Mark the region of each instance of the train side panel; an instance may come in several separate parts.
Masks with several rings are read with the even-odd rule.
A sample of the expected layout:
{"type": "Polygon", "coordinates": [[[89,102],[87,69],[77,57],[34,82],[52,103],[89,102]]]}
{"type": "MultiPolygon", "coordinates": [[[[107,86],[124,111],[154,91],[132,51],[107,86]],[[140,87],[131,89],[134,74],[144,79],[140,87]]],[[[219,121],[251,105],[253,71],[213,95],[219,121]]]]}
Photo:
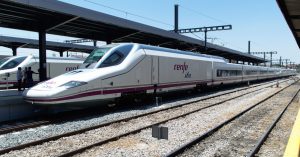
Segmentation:
{"type": "MultiPolygon", "coordinates": [[[[131,56],[133,57],[128,56],[128,60],[125,61],[128,62],[121,65],[109,67],[106,69],[111,69],[111,71],[112,75],[109,76],[102,79],[101,84],[103,90],[113,89],[118,90],[120,91],[119,95],[128,93],[145,92],[147,91],[147,88],[151,87],[151,66],[152,60],[151,56],[148,56],[144,54],[143,50],[138,50],[141,52],[134,52],[138,54],[139,55],[131,56]],[[126,89],[127,90],[122,90],[122,89],[126,89]]],[[[100,67],[99,71],[100,73],[102,69],[100,67]]]]}
{"type": "Polygon", "coordinates": [[[243,65],[243,81],[245,82],[249,81],[253,81],[257,80],[260,74],[260,67],[247,65],[243,65]]]}
{"type": "MultiPolygon", "coordinates": [[[[182,89],[193,88],[199,85],[205,85],[211,82],[211,78],[212,63],[211,61],[197,60],[196,58],[182,55],[179,54],[175,56],[165,54],[162,52],[151,50],[146,50],[147,55],[151,55],[154,58],[158,57],[158,65],[154,64],[154,69],[158,69],[158,85],[157,83],[158,92],[163,92],[182,89]]],[[[154,78],[156,74],[155,72],[154,78]]]]}
{"type": "Polygon", "coordinates": [[[234,83],[238,83],[242,82],[242,66],[237,64],[224,63],[220,62],[214,62],[213,69],[213,85],[228,84],[234,83]]]}
{"type": "Polygon", "coordinates": [[[67,63],[69,64],[63,63],[57,63],[49,62],[51,63],[47,63],[47,76],[48,78],[52,78],[61,74],[74,70],[78,69],[80,65],[80,63],[67,63]]]}

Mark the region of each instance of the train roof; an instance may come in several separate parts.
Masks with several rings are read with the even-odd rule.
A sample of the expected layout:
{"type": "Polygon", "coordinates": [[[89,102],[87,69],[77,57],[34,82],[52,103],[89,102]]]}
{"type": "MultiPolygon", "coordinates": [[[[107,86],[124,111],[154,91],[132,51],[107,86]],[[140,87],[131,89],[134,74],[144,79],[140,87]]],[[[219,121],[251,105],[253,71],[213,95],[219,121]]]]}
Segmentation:
{"type": "Polygon", "coordinates": [[[168,48],[160,47],[149,45],[134,43],[115,43],[113,44],[112,44],[104,46],[105,47],[113,47],[121,45],[126,45],[128,44],[137,45],[139,49],[147,49],[151,50],[162,51],[178,54],[188,55],[193,56],[202,57],[210,59],[215,59],[220,60],[226,62],[228,61],[226,59],[222,57],[209,55],[205,54],[203,54],[187,51],[177,50],[168,48]]]}
{"type": "MultiPolygon", "coordinates": [[[[80,61],[84,61],[85,58],[80,59],[82,58],[76,58],[62,57],[48,57],[45,59],[50,60],[65,60],[80,61]]],[[[35,59],[39,59],[39,57],[37,56],[32,57],[35,59]]]]}
{"type": "MultiPolygon", "coordinates": [[[[50,60],[65,60],[80,61],[84,61],[85,58],[80,59],[82,58],[76,58],[62,57],[48,57],[45,59],[50,60]]],[[[38,61],[39,57],[38,56],[30,55],[21,55],[17,56],[8,56],[3,58],[13,58],[26,57],[31,56],[34,58],[32,59],[37,59],[38,61]]]]}

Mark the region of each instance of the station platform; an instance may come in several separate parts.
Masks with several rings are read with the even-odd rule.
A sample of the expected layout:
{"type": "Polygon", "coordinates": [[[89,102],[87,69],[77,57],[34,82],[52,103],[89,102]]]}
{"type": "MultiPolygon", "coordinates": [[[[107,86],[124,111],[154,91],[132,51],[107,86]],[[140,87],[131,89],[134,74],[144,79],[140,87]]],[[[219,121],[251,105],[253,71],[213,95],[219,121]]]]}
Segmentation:
{"type": "Polygon", "coordinates": [[[22,95],[22,91],[19,91],[15,89],[8,89],[6,90],[0,90],[0,123],[5,121],[9,121],[17,119],[24,118],[32,116],[36,115],[34,106],[30,104],[23,101],[22,95]]]}
{"type": "MultiPolygon", "coordinates": [[[[300,155],[300,108],[299,110],[295,121],[290,135],[289,140],[288,142],[285,150],[284,157],[299,157],[300,155]]],[[[299,98],[298,100],[298,106],[300,105],[299,98]]]]}

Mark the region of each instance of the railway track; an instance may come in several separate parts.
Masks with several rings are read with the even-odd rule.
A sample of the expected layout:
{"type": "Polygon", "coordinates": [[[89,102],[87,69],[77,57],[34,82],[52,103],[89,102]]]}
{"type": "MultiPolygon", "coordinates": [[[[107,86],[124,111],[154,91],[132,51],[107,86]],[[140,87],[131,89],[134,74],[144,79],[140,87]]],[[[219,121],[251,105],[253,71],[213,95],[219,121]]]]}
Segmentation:
{"type": "Polygon", "coordinates": [[[263,144],[267,139],[269,135],[275,126],[279,121],[288,108],[292,103],[295,99],[299,93],[300,89],[298,89],[298,90],[291,100],[288,103],[284,108],[278,115],[276,118],[263,134],[259,139],[256,144],[255,146],[250,153],[247,154],[247,157],[253,157],[257,154],[259,150],[262,146],[263,144]]]}
{"type": "MultiPolygon", "coordinates": [[[[131,134],[137,133],[154,125],[157,125],[165,123],[169,121],[175,120],[181,117],[183,117],[208,108],[219,105],[224,103],[241,97],[247,95],[251,94],[251,92],[257,92],[268,87],[268,86],[250,91],[244,91],[244,93],[240,91],[238,96],[233,96],[229,98],[225,95],[223,99],[217,102],[203,102],[206,100],[212,99],[216,97],[220,98],[220,94],[211,98],[209,97],[199,100],[180,105],[167,108],[160,110],[147,113],[127,118],[122,119],[92,127],[79,130],[56,136],[25,144],[1,150],[0,153],[3,154],[13,150],[23,149],[30,146],[39,145],[46,142],[59,139],[63,137],[71,137],[80,134],[98,129],[98,131],[102,128],[107,128],[111,126],[114,128],[118,128],[120,125],[124,125],[124,123],[128,123],[143,122],[144,127],[139,127],[133,130],[129,131],[125,131],[115,136],[111,136],[110,138],[105,138],[96,143],[90,144],[72,151],[65,153],[59,155],[63,156],[67,156],[74,155],[78,153],[82,152],[90,148],[107,143],[111,141],[114,141],[131,134]],[[192,106],[189,110],[185,112],[175,116],[170,113],[172,113],[181,111],[189,105],[192,106]],[[165,119],[160,121],[155,121],[155,119],[160,116],[163,112],[165,119]],[[195,103],[202,101],[203,105],[192,105],[195,103]],[[146,125],[146,123],[147,120],[152,122],[146,125]],[[165,111],[168,111],[169,115],[166,114],[165,111]],[[148,116],[152,116],[152,121],[148,116]]],[[[106,131],[109,132],[111,131],[106,131]]]]}
{"type": "MultiPolygon", "coordinates": [[[[95,113],[94,113],[95,109],[85,109],[87,110],[75,111],[71,111],[60,114],[54,115],[37,117],[33,119],[31,119],[24,121],[20,121],[8,123],[0,124],[0,135],[1,135],[22,130],[32,128],[38,127],[44,125],[48,125],[58,123],[62,123],[62,122],[76,119],[81,118],[85,116],[89,116],[97,114],[99,114],[99,112],[95,113]]],[[[279,80],[275,80],[275,81],[268,82],[256,85],[252,85],[252,86],[239,89],[239,90],[227,92],[213,96],[208,97],[207,99],[212,98],[226,94],[229,94],[235,92],[244,90],[250,88],[254,88],[262,85],[267,84],[278,81],[279,80]]],[[[102,113],[108,112],[107,108],[104,112],[100,112],[102,113]]],[[[100,109],[103,110],[103,109],[104,108],[100,109]]]]}
{"type": "Polygon", "coordinates": [[[87,109],[78,110],[66,111],[65,112],[50,114],[52,113],[47,114],[43,116],[39,116],[34,118],[30,118],[22,121],[15,121],[6,123],[2,123],[0,129],[0,135],[1,135],[18,131],[22,130],[27,129],[38,127],[43,125],[47,125],[61,123],[63,122],[81,118],[84,117],[91,116],[107,112],[109,112],[109,108],[101,108],[101,110],[98,108],[89,108],[87,109]]]}
{"type": "MultiPolygon", "coordinates": [[[[293,88],[292,86],[288,86],[273,94],[247,109],[222,123],[181,146],[166,155],[167,157],[180,156],[237,156],[241,156],[254,157],[268,137],[270,133],[287,109],[294,100],[299,93],[300,89],[298,87],[292,92],[293,96],[290,97],[288,103],[282,107],[278,105],[277,114],[270,114],[263,111],[258,112],[258,107],[265,105],[267,101],[274,99],[278,95],[289,88],[293,88]],[[248,126],[242,126],[248,123],[250,123],[252,126],[256,125],[260,125],[266,123],[266,127],[260,128],[258,127],[254,129],[252,127],[252,134],[257,134],[261,132],[260,136],[257,135],[258,138],[252,139],[254,138],[249,135],[240,130],[247,127],[246,131],[250,132],[251,128],[248,126]],[[266,119],[263,121],[258,119],[261,117],[259,114],[268,114],[264,117],[271,117],[270,120],[266,119]],[[215,145],[221,145],[222,141],[228,144],[224,144],[223,148],[214,148],[218,150],[211,150],[215,145]],[[226,128],[223,127],[238,120],[236,120],[241,118],[240,123],[234,122],[238,124],[232,124],[226,128]],[[252,117],[248,119],[248,117],[244,114],[248,114],[252,117]],[[255,119],[254,123],[250,120],[251,118],[255,119]],[[243,137],[243,141],[237,141],[241,140],[241,136],[247,136],[243,137]],[[221,136],[223,136],[223,140],[219,140],[221,136]],[[253,111],[254,114],[251,115],[250,111],[253,111]],[[219,131],[222,127],[225,130],[219,131]],[[242,120],[241,116],[244,116],[244,120],[242,120]],[[244,135],[234,135],[235,133],[244,135]],[[250,142],[245,145],[245,141],[250,142]],[[206,150],[204,150],[208,147],[212,147],[206,150]],[[242,150],[247,148],[251,148],[247,150],[242,150]],[[200,152],[204,154],[197,153],[195,152],[200,152]],[[242,152],[247,152],[243,155],[242,152]],[[240,147],[236,145],[243,145],[240,147]],[[254,112],[255,108],[257,111],[254,112]],[[271,123],[268,121],[272,121],[271,123]],[[209,139],[206,141],[204,140],[209,139]]],[[[297,82],[295,86],[299,86],[299,82],[297,82]]],[[[266,107],[265,107],[265,109],[271,109],[266,107]]]]}

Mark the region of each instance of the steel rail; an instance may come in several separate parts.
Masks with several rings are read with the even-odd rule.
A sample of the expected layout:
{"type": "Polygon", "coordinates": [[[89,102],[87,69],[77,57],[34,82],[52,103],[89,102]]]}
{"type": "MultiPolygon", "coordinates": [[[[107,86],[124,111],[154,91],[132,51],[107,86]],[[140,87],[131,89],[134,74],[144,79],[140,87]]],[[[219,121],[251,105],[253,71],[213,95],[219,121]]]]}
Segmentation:
{"type": "Polygon", "coordinates": [[[27,123],[23,123],[16,125],[11,125],[7,127],[0,128],[0,135],[5,134],[12,132],[21,130],[30,128],[37,127],[43,125],[51,124],[51,122],[47,120],[43,120],[39,121],[36,121],[27,123]]]}
{"type": "MultiPolygon", "coordinates": [[[[96,146],[99,146],[105,144],[109,142],[115,141],[123,137],[128,136],[128,135],[137,133],[145,129],[149,128],[153,126],[162,124],[172,120],[187,116],[193,113],[198,112],[204,109],[218,105],[223,104],[223,103],[234,99],[245,95],[249,94],[251,93],[247,93],[239,96],[222,101],[199,109],[194,110],[178,116],[171,118],[155,123],[145,126],[129,132],[112,137],[105,140],[100,141],[87,146],[82,147],[78,149],[72,151],[59,155],[59,157],[66,157],[75,155],[83,152],[96,146]]],[[[275,93],[274,95],[278,93],[283,90],[279,90],[281,91],[275,93]]],[[[282,89],[284,89],[290,86],[292,85],[290,85],[286,87],[282,89]]],[[[263,101],[267,100],[268,99],[264,99],[263,101]]],[[[266,86],[265,88],[267,88],[266,86]]],[[[246,112],[245,110],[244,112],[246,112]]]]}
{"type": "Polygon", "coordinates": [[[248,108],[231,118],[222,123],[206,132],[203,134],[195,138],[189,142],[174,150],[166,155],[166,157],[174,157],[182,153],[187,149],[198,143],[202,140],[203,140],[211,135],[221,128],[225,125],[229,123],[234,120],[243,115],[254,108],[255,107],[268,100],[284,90],[298,82],[299,80],[291,84],[276,92],[271,95],[260,101],[254,105],[248,108]]]}
{"type": "Polygon", "coordinates": [[[247,157],[251,157],[255,156],[255,155],[259,150],[263,144],[267,139],[269,135],[275,126],[281,118],[282,116],[290,105],[294,101],[298,94],[300,90],[299,88],[298,90],[291,100],[290,101],[280,113],[270,126],[268,128],[265,133],[261,136],[254,148],[247,156],[247,157]]]}
{"type": "MultiPolygon", "coordinates": [[[[12,147],[7,148],[0,150],[0,155],[3,154],[7,153],[11,151],[23,149],[32,146],[39,145],[43,143],[59,139],[59,138],[66,137],[86,132],[92,130],[107,126],[112,124],[131,120],[134,119],[152,114],[163,111],[177,108],[194,103],[196,103],[202,101],[229,94],[252,88],[254,88],[261,85],[255,85],[257,86],[248,87],[237,90],[219,94],[212,96],[189,102],[178,105],[165,108],[158,110],[145,113],[137,115],[130,117],[124,118],[117,120],[97,125],[89,127],[74,131],[54,136],[34,141],[12,147]]],[[[237,98],[251,93],[246,93],[241,95],[230,98],[219,102],[199,109],[200,110],[201,110],[218,105],[223,103],[237,98]]],[[[273,84],[253,91],[252,92],[258,91],[265,88],[271,87],[275,84],[273,84]]],[[[282,81],[283,82],[289,81],[287,80],[289,79],[282,81]]],[[[147,126],[149,127],[153,126],[151,125],[152,126],[147,126]]]]}
{"type": "MultiPolygon", "coordinates": [[[[54,124],[59,123],[63,121],[75,119],[82,117],[81,114],[80,116],[71,118],[62,117],[58,118],[55,116],[56,117],[55,119],[43,118],[40,117],[38,118],[43,120],[39,120],[31,122],[27,122],[16,125],[6,124],[1,124],[4,125],[10,125],[6,127],[0,127],[0,135],[6,134],[12,132],[18,131],[31,128],[38,127],[44,125],[54,124]],[[63,120],[60,120],[61,119],[63,120]]],[[[262,85],[271,83],[276,81],[276,80],[265,83],[256,85],[253,86],[240,89],[241,90],[252,88],[259,86],[263,86],[262,85]]],[[[226,94],[230,94],[229,91],[228,93],[224,93],[226,94]]],[[[235,90],[237,91],[232,91],[235,92],[240,90],[235,90]]],[[[284,82],[286,81],[281,81],[284,82]]],[[[71,113],[66,113],[69,114],[71,113]]],[[[75,114],[78,115],[80,114],[75,114]]],[[[71,112],[73,112],[72,110],[71,112]]]]}
{"type": "MultiPolygon", "coordinates": [[[[1,124],[4,125],[9,125],[5,127],[0,127],[0,135],[1,135],[18,131],[26,129],[38,127],[43,125],[56,124],[66,121],[82,118],[84,116],[90,116],[95,114],[99,114],[99,112],[95,112],[95,108],[90,108],[86,109],[69,111],[62,112],[57,114],[43,115],[30,119],[26,119],[26,121],[20,122],[15,121],[14,123],[18,123],[15,125],[11,122],[11,124],[7,123],[8,124],[1,124]]],[[[103,110],[106,111],[108,110],[103,110]]]]}

